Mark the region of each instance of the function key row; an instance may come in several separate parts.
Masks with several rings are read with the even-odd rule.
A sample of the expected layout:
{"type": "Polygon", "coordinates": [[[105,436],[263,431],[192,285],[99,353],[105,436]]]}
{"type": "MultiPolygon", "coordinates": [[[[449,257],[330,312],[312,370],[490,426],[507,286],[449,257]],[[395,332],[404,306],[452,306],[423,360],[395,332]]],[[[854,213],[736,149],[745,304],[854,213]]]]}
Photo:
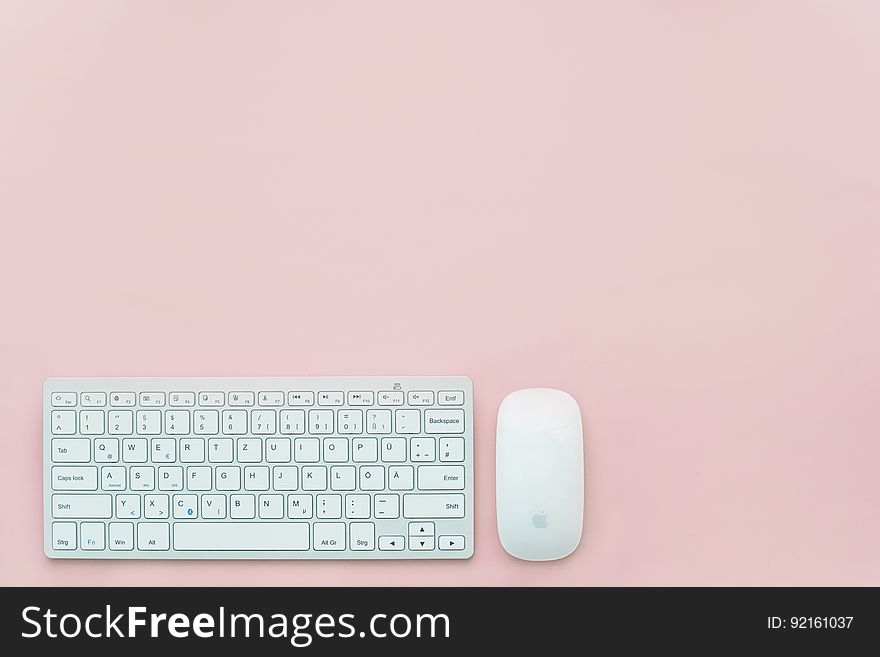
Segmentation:
{"type": "MultiPolygon", "coordinates": [[[[203,407],[238,406],[252,406],[279,407],[284,405],[285,397],[289,406],[325,406],[344,406],[347,398],[348,406],[401,406],[405,403],[412,406],[459,406],[464,404],[464,392],[453,390],[436,392],[428,390],[413,390],[404,395],[404,391],[351,391],[347,393],[340,391],[291,391],[286,394],[281,391],[235,391],[227,393],[219,391],[185,392],[141,392],[138,396],[133,392],[79,392],[79,405],[83,407],[101,407],[109,405],[115,407],[133,407],[137,405],[148,407],[192,407],[198,405],[203,407]]],[[[51,396],[52,407],[77,406],[77,392],[54,392],[51,396]]]]}

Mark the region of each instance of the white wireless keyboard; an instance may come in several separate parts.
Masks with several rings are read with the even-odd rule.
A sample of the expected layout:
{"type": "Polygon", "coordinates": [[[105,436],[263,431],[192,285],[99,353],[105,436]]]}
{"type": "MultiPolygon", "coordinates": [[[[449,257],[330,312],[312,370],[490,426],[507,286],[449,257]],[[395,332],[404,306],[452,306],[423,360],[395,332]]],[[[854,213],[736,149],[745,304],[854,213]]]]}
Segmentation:
{"type": "Polygon", "coordinates": [[[50,378],[44,385],[44,543],[46,555],[53,558],[206,559],[408,559],[469,558],[473,553],[473,385],[468,377],[330,377],[326,378],[50,378]]]}

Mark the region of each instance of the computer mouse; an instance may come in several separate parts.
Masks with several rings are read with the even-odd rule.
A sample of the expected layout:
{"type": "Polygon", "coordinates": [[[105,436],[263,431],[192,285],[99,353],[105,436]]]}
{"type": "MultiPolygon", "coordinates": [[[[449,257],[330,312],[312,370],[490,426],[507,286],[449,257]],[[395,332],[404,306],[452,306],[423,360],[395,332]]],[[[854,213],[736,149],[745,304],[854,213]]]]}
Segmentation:
{"type": "Polygon", "coordinates": [[[505,550],[516,558],[532,561],[544,561],[560,559],[572,553],[580,542],[583,523],[584,488],[583,435],[581,413],[576,400],[564,391],[547,388],[532,388],[514,391],[504,399],[498,411],[496,442],[496,509],[499,538],[505,550]]]}

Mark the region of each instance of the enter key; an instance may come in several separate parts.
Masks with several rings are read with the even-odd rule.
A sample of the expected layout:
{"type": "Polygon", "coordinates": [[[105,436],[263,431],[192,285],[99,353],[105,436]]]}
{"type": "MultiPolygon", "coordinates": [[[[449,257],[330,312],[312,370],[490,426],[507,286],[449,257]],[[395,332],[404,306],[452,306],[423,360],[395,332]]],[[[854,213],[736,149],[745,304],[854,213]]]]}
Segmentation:
{"type": "Polygon", "coordinates": [[[417,471],[418,475],[418,488],[421,490],[463,490],[465,487],[465,476],[464,467],[459,465],[443,466],[432,466],[419,466],[417,471]]]}

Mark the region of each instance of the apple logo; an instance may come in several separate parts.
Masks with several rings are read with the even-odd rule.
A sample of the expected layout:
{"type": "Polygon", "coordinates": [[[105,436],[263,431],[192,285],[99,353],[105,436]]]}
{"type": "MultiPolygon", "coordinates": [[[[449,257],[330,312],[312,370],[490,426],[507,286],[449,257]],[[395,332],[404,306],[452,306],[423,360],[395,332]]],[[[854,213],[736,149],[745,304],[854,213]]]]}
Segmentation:
{"type": "Polygon", "coordinates": [[[532,523],[535,528],[542,529],[548,527],[547,515],[543,511],[535,514],[532,518],[532,523]]]}

